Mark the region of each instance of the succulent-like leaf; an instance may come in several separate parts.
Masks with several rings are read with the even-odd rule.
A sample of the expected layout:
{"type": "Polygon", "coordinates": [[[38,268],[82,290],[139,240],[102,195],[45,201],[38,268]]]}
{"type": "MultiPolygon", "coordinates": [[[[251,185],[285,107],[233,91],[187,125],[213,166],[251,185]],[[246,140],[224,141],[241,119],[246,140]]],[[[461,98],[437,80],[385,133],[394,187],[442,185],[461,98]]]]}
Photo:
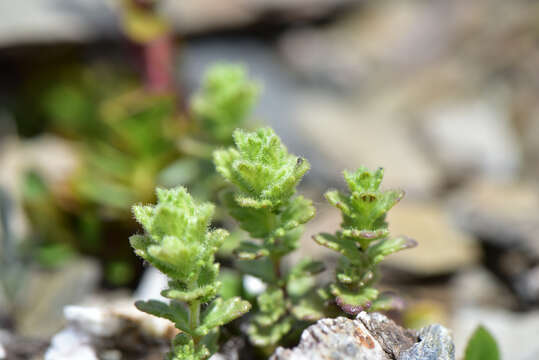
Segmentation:
{"type": "Polygon", "coordinates": [[[203,336],[208,334],[210,330],[225,324],[241,316],[250,310],[251,306],[249,302],[243,300],[238,297],[235,297],[227,300],[223,300],[219,298],[212,302],[211,304],[202,315],[201,325],[195,330],[196,335],[203,336]]]}

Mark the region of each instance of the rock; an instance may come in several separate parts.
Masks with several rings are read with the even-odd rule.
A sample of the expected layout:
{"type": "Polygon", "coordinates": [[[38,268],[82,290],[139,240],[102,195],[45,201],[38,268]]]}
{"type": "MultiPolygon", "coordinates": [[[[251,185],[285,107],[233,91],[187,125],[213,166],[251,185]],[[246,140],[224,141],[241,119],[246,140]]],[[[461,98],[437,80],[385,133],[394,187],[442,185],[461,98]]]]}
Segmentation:
{"type": "Polygon", "coordinates": [[[420,330],[419,342],[415,332],[400,327],[383,315],[376,313],[369,314],[362,311],[355,320],[340,317],[335,319],[323,319],[306,329],[302,334],[299,345],[292,349],[286,349],[279,347],[271,357],[272,360],[308,360],[337,359],[341,360],[354,359],[373,360],[377,359],[418,360],[433,359],[454,360],[454,346],[448,330],[439,325],[430,325],[420,330]]]}
{"type": "Polygon", "coordinates": [[[13,360],[43,360],[43,354],[48,345],[48,341],[22,337],[2,329],[0,329],[0,359],[13,360]]]}
{"type": "Polygon", "coordinates": [[[401,1],[397,3],[367,3],[355,10],[350,11],[333,23],[324,27],[294,29],[284,34],[279,43],[279,48],[286,62],[303,76],[324,85],[330,84],[345,89],[353,89],[369,87],[370,83],[384,77],[391,78],[391,84],[397,78],[434,60],[447,49],[448,32],[451,28],[453,14],[447,10],[448,6],[438,1],[425,3],[410,1],[401,1]],[[326,54],[331,54],[331,61],[326,61],[326,54]]]}
{"type": "Polygon", "coordinates": [[[455,344],[458,352],[462,355],[469,338],[478,325],[483,325],[492,333],[499,346],[501,359],[522,360],[530,360],[539,358],[539,344],[537,340],[539,337],[539,311],[520,313],[514,312],[504,309],[489,307],[476,307],[464,306],[457,308],[454,315],[452,327],[455,335],[455,344]]]}
{"type": "Polygon", "coordinates": [[[384,351],[381,345],[369,332],[365,326],[361,321],[339,317],[335,319],[323,319],[306,329],[302,334],[299,345],[293,349],[286,349],[279,347],[269,360],[320,360],[325,359],[354,360],[389,360],[390,358],[384,351]]]}
{"type": "Polygon", "coordinates": [[[409,200],[405,198],[388,213],[389,228],[393,236],[406,235],[418,241],[418,246],[408,251],[398,252],[389,256],[382,263],[413,274],[425,276],[433,276],[453,273],[478,262],[480,254],[479,248],[475,240],[470,236],[456,227],[451,220],[450,213],[445,211],[443,205],[437,202],[417,201],[409,200]]]}
{"type": "Polygon", "coordinates": [[[100,308],[96,307],[75,306],[71,305],[64,308],[64,316],[67,321],[88,335],[105,337],[114,335],[120,332],[122,325],[120,318],[111,316],[110,312],[104,311],[100,308]]]}
{"type": "Polygon", "coordinates": [[[439,189],[442,179],[437,165],[429,160],[427,156],[418,146],[417,141],[404,122],[399,119],[388,104],[383,107],[375,105],[364,107],[332,97],[306,93],[299,101],[296,117],[302,135],[310,140],[310,144],[316,144],[316,154],[309,157],[312,164],[313,171],[326,178],[336,178],[338,173],[338,181],[343,182],[340,175],[343,169],[354,170],[363,165],[373,168],[382,167],[386,168],[384,180],[385,187],[402,188],[412,196],[424,196],[431,195],[439,189]]]}
{"type": "Polygon", "coordinates": [[[516,308],[515,300],[507,287],[497,278],[493,274],[483,267],[476,266],[467,270],[462,271],[452,278],[450,285],[452,289],[451,293],[452,303],[459,307],[464,306],[482,306],[487,307],[516,308]]]}
{"type": "Polygon", "coordinates": [[[152,359],[156,357],[162,357],[168,349],[169,341],[179,332],[170,321],[152,316],[136,309],[131,298],[109,302],[105,305],[96,303],[90,306],[67,306],[64,310],[64,314],[67,321],[66,327],[54,336],[49,347],[46,352],[45,360],[59,360],[78,359],[83,360],[106,359],[121,359],[127,356],[136,356],[141,359],[152,359]]]}
{"type": "Polygon", "coordinates": [[[62,313],[64,306],[73,303],[78,303],[82,301],[90,294],[94,293],[101,277],[99,263],[89,259],[78,259],[63,266],[61,270],[46,272],[34,269],[27,278],[28,280],[21,291],[25,298],[19,305],[19,315],[16,319],[18,332],[22,335],[32,337],[48,337],[60,329],[63,324],[62,313]]]}
{"type": "Polygon", "coordinates": [[[453,195],[450,202],[457,224],[480,239],[486,252],[485,261],[487,267],[501,278],[515,293],[523,306],[529,306],[539,303],[539,271],[537,265],[539,258],[539,197],[539,190],[532,184],[503,184],[477,181],[453,195]]]}
{"type": "MultiPolygon", "coordinates": [[[[25,172],[30,169],[36,170],[53,190],[60,195],[69,187],[65,185],[65,181],[76,168],[78,160],[77,152],[69,141],[53,135],[43,135],[32,139],[23,141],[15,137],[2,138],[0,145],[0,166],[3,170],[0,174],[0,186],[8,192],[12,202],[11,228],[16,238],[23,238],[29,235],[29,225],[22,206],[22,196],[21,189],[25,172]]],[[[0,4],[1,8],[5,4],[0,4]]]]}
{"type": "Polygon", "coordinates": [[[402,353],[398,358],[398,360],[455,360],[455,346],[453,343],[449,330],[440,325],[429,325],[419,331],[419,337],[420,341],[402,353]]]}
{"type": "MultiPolygon", "coordinates": [[[[0,12],[3,20],[0,24],[0,46],[60,42],[86,42],[104,39],[119,39],[122,35],[120,24],[121,8],[118,3],[105,0],[56,0],[42,1],[29,1],[14,3],[0,3],[0,12]]],[[[165,0],[162,5],[162,12],[171,22],[177,32],[183,34],[246,26],[262,21],[278,24],[303,20],[310,20],[322,18],[338,8],[353,2],[353,0],[236,0],[232,3],[217,3],[212,0],[185,0],[180,2],[173,0],[165,0]],[[273,15],[269,18],[265,16],[269,13],[273,15]]]]}
{"type": "Polygon", "coordinates": [[[166,298],[162,297],[160,293],[167,287],[168,280],[166,276],[158,270],[152,266],[149,266],[145,271],[134,294],[133,293],[133,298],[137,300],[148,300],[152,299],[165,300],[166,298]]]}
{"type": "Polygon", "coordinates": [[[97,354],[91,343],[91,337],[83,331],[75,328],[68,328],[55,335],[52,339],[51,344],[45,354],[45,360],[98,360],[97,354]]]}
{"type": "Polygon", "coordinates": [[[385,316],[379,313],[371,313],[361,312],[357,317],[365,326],[373,337],[379,342],[386,353],[390,355],[390,358],[399,358],[402,352],[411,347],[417,341],[417,336],[414,331],[405,329],[397,325],[385,316]]]}
{"type": "MultiPolygon", "coordinates": [[[[425,277],[449,274],[462,270],[479,262],[480,249],[475,239],[452,223],[450,212],[446,212],[443,205],[439,202],[433,201],[417,201],[406,197],[388,213],[389,228],[393,236],[405,235],[418,241],[418,246],[412,249],[392,254],[383,260],[382,264],[399,271],[405,271],[408,275],[425,277]]],[[[325,258],[330,260],[336,257],[336,253],[318,245],[312,240],[312,236],[321,232],[327,232],[332,233],[338,230],[342,220],[339,211],[329,206],[320,206],[313,220],[307,224],[304,235],[301,239],[301,253],[290,255],[290,263],[298,262],[302,257],[307,256],[314,258],[325,258]]]]}
{"type": "Polygon", "coordinates": [[[430,154],[441,164],[451,180],[456,181],[475,176],[501,180],[514,179],[519,173],[522,163],[522,153],[516,132],[509,119],[509,110],[506,105],[507,101],[498,96],[494,98],[485,98],[435,106],[424,115],[425,119],[422,125],[422,130],[430,147],[430,154]]]}

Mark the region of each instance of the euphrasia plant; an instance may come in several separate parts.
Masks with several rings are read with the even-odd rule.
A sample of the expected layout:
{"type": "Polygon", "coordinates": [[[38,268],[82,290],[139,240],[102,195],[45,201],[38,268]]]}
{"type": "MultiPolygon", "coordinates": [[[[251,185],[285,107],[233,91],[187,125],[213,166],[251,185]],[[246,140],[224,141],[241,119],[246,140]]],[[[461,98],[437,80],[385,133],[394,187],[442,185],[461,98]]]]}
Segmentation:
{"type": "Polygon", "coordinates": [[[176,162],[175,168],[188,169],[181,174],[187,173],[191,175],[191,181],[187,184],[193,195],[202,199],[212,199],[217,191],[223,184],[222,178],[216,173],[212,161],[212,153],[218,148],[231,145],[233,131],[239,127],[243,127],[255,104],[259,90],[259,86],[249,78],[244,67],[232,64],[219,63],[211,66],[204,76],[201,87],[192,95],[189,101],[189,113],[191,120],[184,122],[193,128],[190,135],[182,137],[179,142],[180,149],[188,156],[176,162]]]}
{"type": "Polygon", "coordinates": [[[172,349],[167,358],[171,360],[198,360],[207,358],[216,351],[216,347],[219,327],[241,316],[251,308],[249,303],[236,297],[224,301],[220,298],[215,298],[220,286],[218,279],[219,265],[214,259],[214,255],[228,235],[227,231],[220,229],[212,230],[208,229],[215,207],[210,203],[197,204],[182,186],[171,190],[157,189],[158,204],[154,206],[145,206],[137,205],[132,208],[137,221],[143,226],[145,234],[131,236],[130,242],[136,254],[168,276],[168,288],[162,291],[161,295],[169,299],[169,303],[155,300],[135,302],[138,309],[153,315],[171,320],[181,332],[175,338],[172,343],[172,349]]]}
{"type": "Polygon", "coordinates": [[[350,192],[345,194],[335,190],[325,193],[326,198],[330,204],[338,208],[342,214],[341,230],[333,235],[325,233],[314,236],[316,242],[341,254],[336,272],[336,282],[330,285],[329,290],[334,297],[337,304],[344,312],[351,314],[356,314],[363,310],[382,310],[391,307],[392,299],[381,295],[379,291],[373,286],[377,279],[377,265],[387,256],[398,251],[412,247],[416,245],[415,241],[406,237],[391,237],[386,220],[386,213],[404,197],[403,190],[381,190],[380,186],[383,178],[383,169],[379,168],[373,172],[362,166],[354,173],[344,172],[344,176],[350,192]]]}
{"type": "Polygon", "coordinates": [[[229,64],[218,64],[211,67],[205,76],[203,82],[201,89],[193,96],[190,103],[191,111],[195,119],[199,122],[204,133],[212,138],[213,142],[229,144],[231,141],[233,131],[237,128],[242,126],[256,101],[259,90],[258,85],[252,81],[248,79],[245,69],[241,66],[229,64]]]}
{"type": "Polygon", "coordinates": [[[312,275],[323,270],[322,263],[305,260],[294,267],[286,274],[282,273],[282,258],[297,248],[299,239],[303,231],[302,225],[314,216],[315,210],[311,201],[301,196],[296,196],[296,186],[310,167],[307,160],[289,153],[271,128],[263,128],[252,133],[237,129],[233,135],[235,146],[225,150],[219,150],[214,153],[214,162],[218,171],[234,188],[224,194],[223,201],[229,212],[238,222],[241,228],[249,233],[253,240],[242,242],[235,253],[240,260],[237,265],[246,273],[258,277],[267,284],[267,289],[257,297],[257,310],[248,327],[248,333],[252,343],[270,350],[286,334],[290,331],[296,321],[308,316],[303,309],[301,300],[315,285],[312,275]]]}

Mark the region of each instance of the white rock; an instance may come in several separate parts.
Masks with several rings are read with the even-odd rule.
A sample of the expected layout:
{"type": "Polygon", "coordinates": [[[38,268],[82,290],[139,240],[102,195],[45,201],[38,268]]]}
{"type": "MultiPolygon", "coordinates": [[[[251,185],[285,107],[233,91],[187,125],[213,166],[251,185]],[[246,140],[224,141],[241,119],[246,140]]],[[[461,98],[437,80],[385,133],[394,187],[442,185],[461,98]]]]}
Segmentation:
{"type": "Polygon", "coordinates": [[[1,343],[0,346],[0,359],[5,359],[7,355],[6,356],[6,352],[3,346],[2,345],[1,343]]]}
{"type": "Polygon", "coordinates": [[[74,327],[69,327],[57,334],[52,338],[50,347],[47,350],[45,354],[45,360],[98,360],[98,357],[91,343],[91,338],[83,331],[74,327]]]}
{"type": "Polygon", "coordinates": [[[118,333],[122,328],[122,322],[120,318],[111,316],[110,312],[103,308],[80,306],[75,306],[71,305],[64,308],[64,316],[66,320],[83,331],[91,335],[107,337],[105,336],[111,336],[118,333]]]}
{"type": "Polygon", "coordinates": [[[158,299],[164,301],[169,301],[161,295],[161,291],[167,287],[167,283],[168,281],[166,275],[165,275],[152,266],[146,269],[140,282],[133,296],[137,300],[141,300],[158,299]]]}

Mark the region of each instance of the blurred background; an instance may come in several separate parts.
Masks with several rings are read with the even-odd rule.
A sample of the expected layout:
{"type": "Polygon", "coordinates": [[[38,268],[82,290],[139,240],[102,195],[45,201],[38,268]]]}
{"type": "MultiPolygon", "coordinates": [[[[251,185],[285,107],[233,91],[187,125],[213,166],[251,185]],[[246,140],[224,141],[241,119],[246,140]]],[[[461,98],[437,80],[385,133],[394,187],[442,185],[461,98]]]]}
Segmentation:
{"type": "MultiPolygon", "coordinates": [[[[539,2],[531,0],[404,0],[400,1],[338,0],[28,0],[0,4],[0,343],[22,359],[40,358],[50,339],[64,325],[64,305],[126,298],[154,294],[159,281],[143,267],[128,245],[128,236],[139,231],[130,213],[131,204],[154,202],[154,186],[186,185],[199,199],[213,200],[221,184],[211,164],[211,150],[230,145],[233,127],[273,126],[291,152],[306,157],[313,167],[302,184],[302,192],[314,200],[318,210],[302,241],[302,255],[331,256],[309,239],[313,233],[336,230],[340,221],[338,211],[326,205],[322,195],[329,187],[343,188],[341,170],[363,166],[386,168],[385,186],[403,188],[408,196],[389,214],[391,232],[416,238],[419,247],[391,256],[385,264],[381,288],[398,291],[408,306],[393,317],[410,328],[438,321],[452,329],[459,355],[475,325],[484,324],[498,340],[505,359],[539,359],[539,76],[539,2]],[[202,85],[204,72],[214,63],[240,64],[259,89],[259,99],[251,115],[237,121],[224,119],[220,128],[199,121],[192,108],[192,96],[202,85]]],[[[232,227],[228,219],[218,215],[217,224],[232,227]]],[[[223,265],[229,263],[227,249],[222,254],[223,265]]]]}

